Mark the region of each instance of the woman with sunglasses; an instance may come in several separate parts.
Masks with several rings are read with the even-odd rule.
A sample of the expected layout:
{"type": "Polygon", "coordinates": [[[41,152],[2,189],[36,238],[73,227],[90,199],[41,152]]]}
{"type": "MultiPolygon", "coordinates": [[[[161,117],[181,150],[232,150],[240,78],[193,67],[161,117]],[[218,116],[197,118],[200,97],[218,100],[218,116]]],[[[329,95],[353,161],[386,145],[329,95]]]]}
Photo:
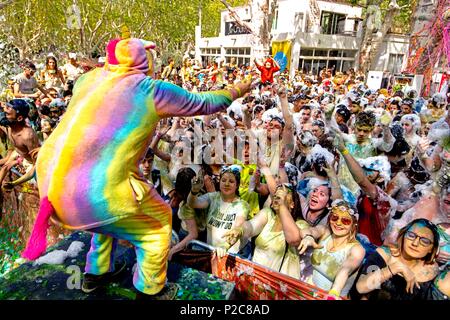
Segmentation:
{"type": "Polygon", "coordinates": [[[249,204],[239,198],[240,172],[234,165],[223,169],[220,176],[220,191],[209,193],[199,196],[199,192],[203,188],[204,180],[202,169],[192,181],[191,191],[187,199],[187,205],[193,209],[205,209],[207,212],[207,221],[206,225],[207,231],[207,243],[212,246],[216,247],[218,256],[223,257],[227,252],[235,254],[243,258],[247,258],[251,252],[250,243],[245,239],[238,241],[230,246],[223,237],[227,231],[242,226],[247,219],[249,212],[249,204]]]}
{"type": "Polygon", "coordinates": [[[367,257],[359,273],[351,294],[353,299],[384,300],[441,300],[448,293],[450,278],[446,270],[438,276],[439,270],[435,259],[437,255],[439,246],[439,235],[436,225],[425,219],[416,219],[400,230],[396,245],[389,247],[381,247],[367,257]]]}
{"type": "MultiPolygon", "coordinates": [[[[317,225],[319,226],[295,230],[299,235],[301,241],[298,247],[300,255],[304,254],[309,247],[314,248],[311,258],[311,262],[313,270],[312,276],[308,281],[321,289],[329,291],[330,295],[336,297],[346,297],[356,278],[357,272],[365,256],[365,250],[361,244],[356,240],[357,226],[357,218],[354,212],[344,200],[337,200],[332,203],[331,212],[328,218],[328,225],[317,225]]],[[[284,212],[280,215],[285,229],[292,227],[292,218],[284,212]]]]}

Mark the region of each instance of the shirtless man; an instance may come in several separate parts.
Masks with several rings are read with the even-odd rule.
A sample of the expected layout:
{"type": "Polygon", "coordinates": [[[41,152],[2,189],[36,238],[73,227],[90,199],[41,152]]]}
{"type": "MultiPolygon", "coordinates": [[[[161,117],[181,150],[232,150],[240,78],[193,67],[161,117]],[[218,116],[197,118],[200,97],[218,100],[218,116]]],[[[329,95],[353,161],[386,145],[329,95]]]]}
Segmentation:
{"type": "Polygon", "coordinates": [[[29,180],[33,177],[34,173],[34,165],[37,154],[37,151],[40,146],[39,140],[37,134],[31,127],[27,125],[25,121],[28,116],[30,109],[26,101],[19,99],[14,99],[7,103],[4,110],[7,121],[4,121],[0,127],[1,131],[0,134],[6,134],[16,152],[11,153],[0,170],[0,183],[1,183],[10,169],[16,164],[21,163],[24,159],[33,165],[31,169],[24,175],[15,181],[3,183],[2,188],[5,191],[11,191],[13,187],[29,180]],[[14,153],[17,153],[15,158],[14,153]]]}

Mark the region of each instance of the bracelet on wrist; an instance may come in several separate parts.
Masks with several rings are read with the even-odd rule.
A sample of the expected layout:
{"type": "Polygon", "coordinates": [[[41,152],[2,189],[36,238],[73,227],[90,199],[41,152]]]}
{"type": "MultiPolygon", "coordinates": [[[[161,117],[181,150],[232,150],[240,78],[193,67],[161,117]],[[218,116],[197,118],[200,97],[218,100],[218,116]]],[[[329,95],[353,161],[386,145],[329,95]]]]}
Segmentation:
{"type": "Polygon", "coordinates": [[[336,297],[340,297],[340,292],[335,289],[331,289],[328,293],[330,293],[328,294],[336,297]]]}
{"type": "Polygon", "coordinates": [[[302,239],[302,240],[306,238],[307,237],[311,237],[315,242],[315,238],[310,234],[305,235],[302,239]]]}
{"type": "Polygon", "coordinates": [[[349,154],[349,153],[348,149],[345,149],[341,151],[342,156],[343,155],[345,155],[349,154]]]}

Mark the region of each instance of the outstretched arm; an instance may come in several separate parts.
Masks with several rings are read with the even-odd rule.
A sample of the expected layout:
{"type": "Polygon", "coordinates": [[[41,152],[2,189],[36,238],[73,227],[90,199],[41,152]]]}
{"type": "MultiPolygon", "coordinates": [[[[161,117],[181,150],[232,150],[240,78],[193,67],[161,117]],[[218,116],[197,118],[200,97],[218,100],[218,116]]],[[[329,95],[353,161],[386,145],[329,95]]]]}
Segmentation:
{"type": "Polygon", "coordinates": [[[165,132],[158,131],[155,136],[151,143],[150,147],[154,152],[155,155],[164,161],[169,162],[171,161],[171,156],[170,154],[163,151],[158,148],[158,144],[162,136],[164,136],[165,132]]]}
{"type": "Polygon", "coordinates": [[[351,250],[349,256],[348,256],[339,270],[334,280],[330,293],[340,297],[342,290],[345,286],[348,279],[360,266],[364,258],[365,254],[365,249],[360,245],[354,245],[351,250]]]}
{"type": "Polygon", "coordinates": [[[364,172],[362,168],[359,164],[349,152],[346,148],[344,142],[343,136],[336,132],[336,141],[337,139],[336,147],[341,153],[344,158],[349,169],[355,181],[368,196],[372,199],[377,199],[378,195],[378,191],[376,186],[369,181],[364,172]]]}
{"type": "MultiPolygon", "coordinates": [[[[158,116],[160,117],[183,116],[191,116],[212,114],[224,110],[230,105],[232,101],[242,96],[251,89],[251,79],[237,84],[232,88],[228,90],[223,90],[208,92],[196,93],[192,93],[182,88],[168,82],[160,81],[155,81],[154,96],[154,107],[158,116]]],[[[153,100],[149,102],[153,104],[153,100]]]]}
{"type": "Polygon", "coordinates": [[[192,240],[193,240],[197,239],[198,235],[198,230],[197,225],[195,219],[186,219],[185,222],[188,233],[188,235],[181,241],[169,250],[169,258],[167,259],[171,260],[172,256],[176,253],[184,249],[188,243],[192,240]]]}
{"type": "Polygon", "coordinates": [[[249,239],[258,235],[261,233],[268,220],[265,210],[263,209],[255,216],[250,220],[243,223],[242,226],[234,228],[231,230],[225,233],[223,237],[231,247],[241,238],[249,239]]]}

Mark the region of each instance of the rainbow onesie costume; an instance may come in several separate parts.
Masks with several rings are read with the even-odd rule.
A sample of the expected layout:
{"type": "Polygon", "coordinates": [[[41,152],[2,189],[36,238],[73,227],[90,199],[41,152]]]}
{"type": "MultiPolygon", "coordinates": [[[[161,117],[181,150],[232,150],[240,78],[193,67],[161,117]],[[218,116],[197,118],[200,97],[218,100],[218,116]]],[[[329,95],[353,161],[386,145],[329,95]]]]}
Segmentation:
{"type": "Polygon", "coordinates": [[[147,54],[146,41],[133,38],[121,40],[112,40],[107,48],[108,62],[104,68],[97,68],[80,77],[75,84],[72,100],[62,120],[40,150],[36,165],[37,178],[41,201],[41,206],[33,232],[23,256],[29,259],[34,259],[44,252],[46,244],[42,245],[42,230],[49,218],[55,223],[72,230],[86,230],[94,232],[90,250],[87,256],[86,272],[99,275],[112,270],[115,239],[126,239],[136,247],[137,265],[133,281],[137,289],[147,294],[159,293],[165,283],[172,224],[171,210],[155,190],[139,176],[138,164],[145,155],[158,122],[165,117],[210,114],[226,109],[241,93],[236,89],[194,94],[172,84],[147,77],[152,61],[147,54]]]}

